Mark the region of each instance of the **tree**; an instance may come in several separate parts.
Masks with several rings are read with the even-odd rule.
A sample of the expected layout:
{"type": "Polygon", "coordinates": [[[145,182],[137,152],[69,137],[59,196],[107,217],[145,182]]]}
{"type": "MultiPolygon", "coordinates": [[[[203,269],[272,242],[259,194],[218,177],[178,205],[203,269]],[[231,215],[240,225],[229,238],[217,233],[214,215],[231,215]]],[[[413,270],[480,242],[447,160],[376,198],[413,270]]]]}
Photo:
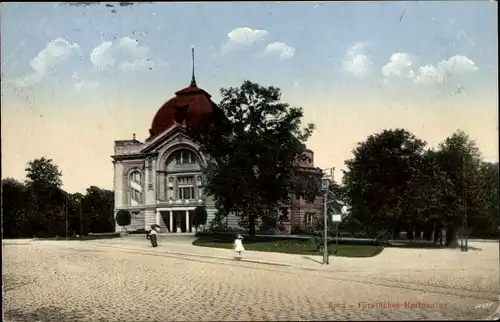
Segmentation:
{"type": "Polygon", "coordinates": [[[84,219],[82,206],[84,195],[80,193],[69,194],[68,192],[67,196],[68,200],[67,203],[68,225],[69,235],[79,234],[80,235],[84,235],[84,227],[87,226],[83,224],[84,219]]]}
{"type": "Polygon", "coordinates": [[[194,125],[189,129],[190,135],[198,144],[203,152],[210,157],[207,166],[203,169],[206,193],[214,198],[216,206],[220,213],[234,213],[248,220],[249,234],[254,236],[258,219],[276,212],[280,204],[289,202],[289,196],[293,191],[297,182],[297,172],[294,166],[297,159],[305,158],[304,143],[314,130],[314,124],[308,124],[306,128],[301,128],[302,109],[281,102],[281,91],[275,87],[264,87],[246,80],[240,87],[221,89],[220,113],[215,115],[219,120],[210,117],[194,125]]]}
{"type": "Polygon", "coordinates": [[[129,226],[131,223],[131,219],[132,217],[130,212],[126,210],[119,210],[116,215],[116,223],[120,226],[125,228],[125,233],[127,229],[126,225],[127,226],[129,226]]]}
{"type": "Polygon", "coordinates": [[[26,216],[24,207],[26,195],[26,187],[20,182],[11,178],[7,178],[2,180],[2,221],[3,238],[11,238],[26,237],[30,235],[26,231],[26,216]]]}
{"type": "Polygon", "coordinates": [[[202,225],[206,225],[207,219],[207,212],[205,207],[203,206],[199,206],[195,208],[194,213],[193,224],[195,227],[196,230],[198,226],[202,225]]]}
{"type": "Polygon", "coordinates": [[[27,199],[25,207],[28,226],[32,235],[45,236],[63,235],[65,232],[65,223],[66,193],[59,188],[62,184],[61,178],[62,174],[59,170],[58,166],[50,159],[43,157],[29,161],[26,170],[26,191],[27,199]]]}
{"type": "MultiPolygon", "coordinates": [[[[441,234],[443,223],[442,213],[446,211],[445,206],[445,199],[451,188],[451,183],[442,169],[440,168],[436,152],[432,150],[427,150],[418,161],[415,165],[417,172],[409,183],[409,188],[405,197],[410,209],[408,214],[416,228],[423,231],[424,239],[430,240],[434,231],[434,242],[437,243],[437,239],[441,234]]],[[[412,234],[410,234],[409,238],[412,238],[412,234]]]]}
{"type": "Polygon", "coordinates": [[[114,192],[94,186],[90,186],[87,190],[82,202],[82,211],[84,215],[84,227],[87,232],[100,233],[113,231],[115,223],[114,214],[114,192]]]}
{"type": "Polygon", "coordinates": [[[446,245],[453,247],[458,246],[457,233],[457,229],[465,218],[462,217],[467,211],[467,217],[475,217],[479,215],[484,205],[484,189],[481,189],[482,185],[481,180],[481,154],[475,142],[463,131],[457,130],[454,134],[447,138],[440,144],[436,155],[440,168],[445,174],[451,187],[446,191],[443,199],[442,220],[447,222],[446,245]]]}
{"type": "Polygon", "coordinates": [[[345,161],[348,170],[344,172],[343,182],[346,201],[352,208],[350,215],[366,226],[366,232],[373,237],[381,230],[390,230],[397,232],[402,229],[404,225],[412,223],[412,218],[405,216],[411,209],[411,204],[405,199],[410,187],[408,185],[418,172],[414,165],[419,161],[426,143],[416,138],[413,134],[403,129],[387,130],[368,137],[366,141],[359,143],[357,147],[353,152],[355,158],[345,161]]]}
{"type": "Polygon", "coordinates": [[[46,185],[50,186],[59,187],[62,185],[62,179],[61,181],[62,174],[57,165],[52,162],[54,160],[43,157],[28,162],[28,166],[25,170],[27,173],[27,185],[46,185]]]}
{"type": "Polygon", "coordinates": [[[484,192],[484,200],[483,209],[474,217],[468,216],[469,221],[468,225],[473,228],[471,234],[476,237],[494,237],[498,238],[500,224],[499,219],[499,166],[498,162],[494,163],[486,162],[481,163],[481,178],[482,188],[484,192]]]}

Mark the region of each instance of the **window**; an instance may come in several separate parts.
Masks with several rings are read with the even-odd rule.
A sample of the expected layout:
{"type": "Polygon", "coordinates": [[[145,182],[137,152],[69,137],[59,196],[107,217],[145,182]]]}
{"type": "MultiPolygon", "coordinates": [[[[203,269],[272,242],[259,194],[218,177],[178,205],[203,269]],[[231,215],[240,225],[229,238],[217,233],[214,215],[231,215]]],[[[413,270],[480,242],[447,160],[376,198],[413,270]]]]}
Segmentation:
{"type": "Polygon", "coordinates": [[[194,182],[194,176],[185,176],[183,177],[178,177],[178,198],[181,199],[195,199],[194,182]]]}
{"type": "Polygon", "coordinates": [[[193,199],[195,198],[194,193],[194,187],[180,187],[178,190],[178,198],[181,199],[193,199]]]}
{"type": "Polygon", "coordinates": [[[130,203],[132,206],[136,206],[142,203],[142,174],[139,170],[135,170],[130,174],[129,185],[131,190],[130,193],[130,203]]]}
{"type": "Polygon", "coordinates": [[[197,157],[194,152],[184,149],[182,150],[178,150],[175,154],[176,165],[177,164],[193,164],[197,162],[197,157]]]}
{"type": "Polygon", "coordinates": [[[141,183],[141,174],[140,172],[136,170],[131,173],[131,181],[132,181],[140,185],[141,183]]]}
{"type": "Polygon", "coordinates": [[[194,177],[190,176],[186,176],[188,177],[178,177],[178,185],[181,186],[193,186],[194,184],[194,177]]]}

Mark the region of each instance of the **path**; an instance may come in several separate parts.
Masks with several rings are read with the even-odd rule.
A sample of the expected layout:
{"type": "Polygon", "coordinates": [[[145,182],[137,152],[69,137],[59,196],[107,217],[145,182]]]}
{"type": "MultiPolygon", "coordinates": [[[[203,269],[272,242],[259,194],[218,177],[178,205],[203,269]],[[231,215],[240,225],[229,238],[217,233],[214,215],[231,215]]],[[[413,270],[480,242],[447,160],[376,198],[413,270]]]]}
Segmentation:
{"type": "MultiPolygon", "coordinates": [[[[41,241],[12,244],[7,241],[4,247],[4,280],[5,284],[4,309],[7,321],[89,321],[94,320],[121,321],[250,320],[271,320],[392,319],[483,319],[495,311],[498,301],[484,308],[477,306],[489,302],[491,288],[469,290],[470,294],[460,294],[459,285],[446,285],[449,288],[415,283],[428,289],[414,289],[394,278],[364,279],[363,274],[380,274],[383,259],[396,254],[389,252],[371,259],[372,264],[350,263],[351,259],[335,259],[329,267],[316,270],[318,264],[305,259],[287,262],[290,266],[265,265],[257,262],[232,261],[230,252],[191,246],[180,243],[164,243],[160,249],[148,248],[145,238],[143,242],[126,239],[105,242],[41,241]],[[362,268],[358,271],[335,273],[335,268],[356,267],[362,268]],[[189,252],[183,255],[167,253],[166,249],[189,252]],[[200,257],[209,254],[226,258],[200,257]],[[299,267],[309,261],[310,267],[299,267]],[[426,308],[405,307],[410,306],[430,306],[426,308]],[[373,270],[364,269],[373,264],[373,270]],[[394,308],[382,308],[389,305],[394,308]]],[[[249,252],[245,255],[251,260],[276,259],[283,263],[293,255],[249,252]]],[[[488,249],[485,253],[477,252],[472,259],[489,263],[488,249]]],[[[430,272],[421,259],[415,266],[425,270],[420,275],[424,276],[430,272]]],[[[405,276],[419,276],[418,271],[409,271],[405,276]]],[[[407,259],[419,258],[418,252],[413,255],[405,255],[407,259]]],[[[469,263],[466,270],[475,266],[469,263]]],[[[443,256],[453,259],[453,254],[443,256]]],[[[399,265],[407,265],[399,260],[399,265]]]]}

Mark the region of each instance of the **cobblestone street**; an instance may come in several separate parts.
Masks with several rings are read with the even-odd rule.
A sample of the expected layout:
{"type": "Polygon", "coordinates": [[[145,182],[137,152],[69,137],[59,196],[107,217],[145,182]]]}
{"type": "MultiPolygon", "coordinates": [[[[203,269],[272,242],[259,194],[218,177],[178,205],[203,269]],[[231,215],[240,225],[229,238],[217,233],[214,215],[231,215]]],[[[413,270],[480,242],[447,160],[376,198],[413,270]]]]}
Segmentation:
{"type": "Polygon", "coordinates": [[[385,284],[375,283],[377,273],[364,272],[360,275],[294,267],[288,267],[227,259],[184,257],[165,254],[146,247],[140,250],[100,247],[84,242],[26,242],[3,246],[4,313],[6,321],[183,321],[212,320],[368,320],[485,319],[497,309],[498,301],[491,301],[492,290],[485,290],[470,288],[471,294],[450,294],[451,285],[433,286],[420,282],[420,289],[403,286],[395,278],[385,284]]]}

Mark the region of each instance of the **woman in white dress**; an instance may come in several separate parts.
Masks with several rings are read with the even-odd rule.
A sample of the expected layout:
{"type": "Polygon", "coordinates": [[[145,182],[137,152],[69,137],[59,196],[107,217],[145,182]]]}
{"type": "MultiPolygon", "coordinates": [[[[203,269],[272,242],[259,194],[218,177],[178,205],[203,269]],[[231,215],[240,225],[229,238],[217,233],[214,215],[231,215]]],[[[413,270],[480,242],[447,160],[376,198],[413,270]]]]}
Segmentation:
{"type": "Polygon", "coordinates": [[[243,238],[242,235],[238,234],[234,242],[233,247],[234,249],[237,253],[239,257],[241,257],[241,253],[245,250],[242,243],[243,238]]]}

